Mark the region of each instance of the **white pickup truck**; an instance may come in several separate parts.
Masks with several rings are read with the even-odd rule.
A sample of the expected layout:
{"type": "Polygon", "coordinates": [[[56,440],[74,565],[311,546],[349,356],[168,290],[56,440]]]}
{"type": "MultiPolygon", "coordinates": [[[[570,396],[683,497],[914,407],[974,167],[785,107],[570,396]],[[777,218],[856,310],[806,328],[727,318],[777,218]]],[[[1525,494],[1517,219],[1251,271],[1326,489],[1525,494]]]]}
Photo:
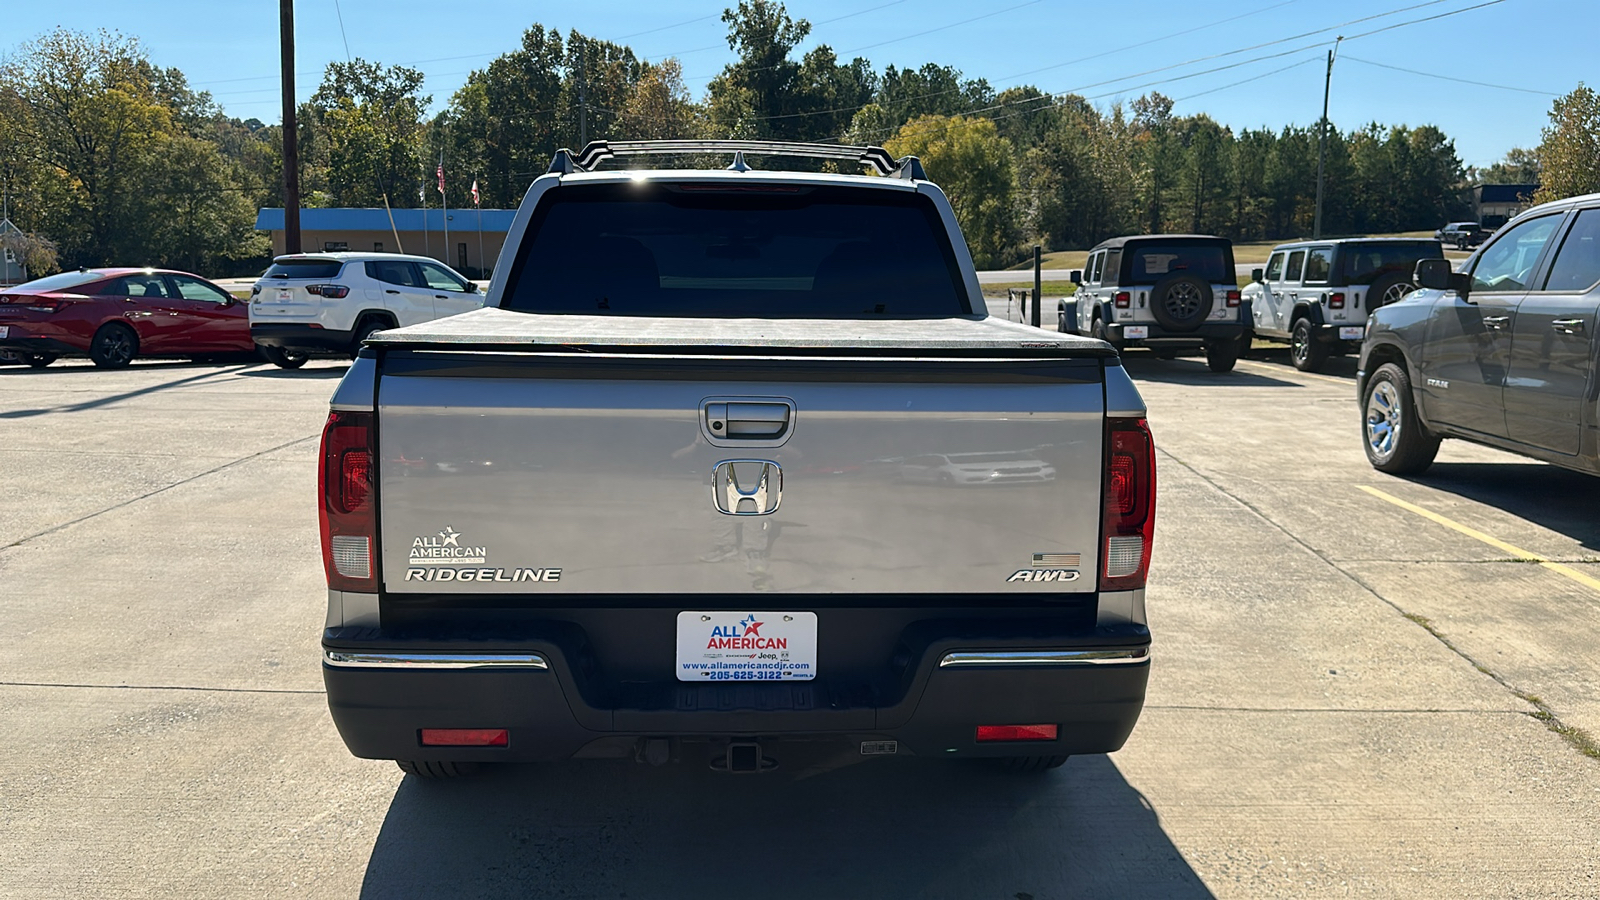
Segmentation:
{"type": "Polygon", "coordinates": [[[477,763],[596,757],[703,762],[730,772],[762,772],[780,764],[789,740],[834,741],[861,756],[992,757],[1029,771],[1121,747],[1141,713],[1150,660],[1143,598],[1154,524],[1155,456],[1142,401],[1110,345],[988,318],[970,257],[947,200],[912,157],[896,161],[879,148],[725,142],[636,142],[562,151],[522,202],[482,310],[374,335],[337,389],[321,447],[321,524],[329,597],[322,663],[332,716],[350,750],[428,778],[454,775],[477,763]],[[596,170],[610,157],[670,153],[735,155],[731,169],[596,170]],[[884,177],[753,170],[743,154],[870,164],[884,177]],[[914,476],[928,458],[960,463],[958,477],[914,476]]]}

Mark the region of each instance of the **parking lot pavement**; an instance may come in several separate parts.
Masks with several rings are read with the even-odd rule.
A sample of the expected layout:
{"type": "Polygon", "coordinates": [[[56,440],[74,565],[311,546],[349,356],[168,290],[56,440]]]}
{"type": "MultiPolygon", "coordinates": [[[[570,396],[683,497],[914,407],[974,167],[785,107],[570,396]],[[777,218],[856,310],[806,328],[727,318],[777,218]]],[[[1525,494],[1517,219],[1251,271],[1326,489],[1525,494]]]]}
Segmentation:
{"type": "Polygon", "coordinates": [[[265,367],[140,364],[119,373],[65,365],[0,373],[0,645],[0,896],[319,896],[782,897],[1349,896],[1585,897],[1600,893],[1600,760],[1584,755],[1572,727],[1600,734],[1595,629],[1600,593],[1577,576],[1600,579],[1600,482],[1451,442],[1427,476],[1398,480],[1371,471],[1358,448],[1351,361],[1336,359],[1328,375],[1300,375],[1278,360],[1244,360],[1232,375],[1212,375],[1197,358],[1162,362],[1131,352],[1126,363],[1146,396],[1160,453],[1159,522],[1148,607],[1157,642],[1148,709],[1125,749],[1028,780],[944,761],[892,760],[855,765],[800,753],[774,775],[735,779],[685,763],[657,769],[609,760],[511,768],[445,785],[406,779],[390,764],[350,758],[326,715],[316,657],[324,600],[314,521],[315,442],[340,365],[316,362],[295,373],[265,367]]]}

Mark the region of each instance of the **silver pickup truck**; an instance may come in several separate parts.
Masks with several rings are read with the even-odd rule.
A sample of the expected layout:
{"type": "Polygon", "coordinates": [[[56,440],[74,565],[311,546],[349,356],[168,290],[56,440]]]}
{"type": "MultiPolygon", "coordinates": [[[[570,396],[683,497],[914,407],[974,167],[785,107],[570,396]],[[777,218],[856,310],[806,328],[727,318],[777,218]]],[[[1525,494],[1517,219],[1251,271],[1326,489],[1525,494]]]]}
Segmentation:
{"type": "Polygon", "coordinates": [[[859,757],[1000,758],[1025,771],[1056,767],[1070,755],[1118,750],[1141,714],[1150,661],[1143,597],[1154,521],[1155,456],[1141,398],[1109,345],[987,317],[971,260],[946,198],[911,157],[896,161],[878,148],[717,142],[641,142],[563,151],[525,195],[482,310],[377,334],[338,385],[321,448],[321,527],[329,596],[322,664],[332,716],[350,751],[428,778],[456,775],[474,763],[595,757],[703,762],[736,773],[776,767],[789,741],[832,741],[859,757]],[[592,170],[614,154],[737,153],[731,169],[592,170]],[[752,170],[743,153],[867,163],[885,177],[752,170]]]}

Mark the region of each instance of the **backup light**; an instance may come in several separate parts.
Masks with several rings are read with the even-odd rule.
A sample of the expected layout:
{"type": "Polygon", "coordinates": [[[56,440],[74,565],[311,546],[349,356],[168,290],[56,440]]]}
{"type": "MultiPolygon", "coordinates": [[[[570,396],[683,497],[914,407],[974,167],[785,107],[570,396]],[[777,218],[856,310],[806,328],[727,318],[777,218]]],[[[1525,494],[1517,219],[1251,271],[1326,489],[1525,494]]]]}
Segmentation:
{"type": "Polygon", "coordinates": [[[475,746],[504,747],[508,746],[508,731],[504,729],[436,728],[425,728],[420,730],[420,743],[425,746],[475,746]]]}
{"type": "Polygon", "coordinates": [[[1035,724],[1031,725],[977,725],[976,734],[976,742],[1055,741],[1058,736],[1058,726],[1054,724],[1035,724]]]}

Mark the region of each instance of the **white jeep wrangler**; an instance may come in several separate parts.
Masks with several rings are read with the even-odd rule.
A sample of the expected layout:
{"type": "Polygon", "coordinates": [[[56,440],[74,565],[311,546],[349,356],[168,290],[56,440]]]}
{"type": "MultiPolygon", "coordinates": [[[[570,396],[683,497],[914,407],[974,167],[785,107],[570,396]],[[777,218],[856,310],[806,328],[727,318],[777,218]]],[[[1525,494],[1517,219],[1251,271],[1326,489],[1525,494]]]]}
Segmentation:
{"type": "Polygon", "coordinates": [[[1199,235],[1145,235],[1114,238],[1092,248],[1084,271],[1071,273],[1079,287],[1075,297],[1062,302],[1059,327],[1063,333],[1085,334],[1105,340],[1120,349],[1142,345],[1167,358],[1204,348],[1210,370],[1221,373],[1233,370],[1251,317],[1238,289],[1231,242],[1225,238],[1199,235]]]}

